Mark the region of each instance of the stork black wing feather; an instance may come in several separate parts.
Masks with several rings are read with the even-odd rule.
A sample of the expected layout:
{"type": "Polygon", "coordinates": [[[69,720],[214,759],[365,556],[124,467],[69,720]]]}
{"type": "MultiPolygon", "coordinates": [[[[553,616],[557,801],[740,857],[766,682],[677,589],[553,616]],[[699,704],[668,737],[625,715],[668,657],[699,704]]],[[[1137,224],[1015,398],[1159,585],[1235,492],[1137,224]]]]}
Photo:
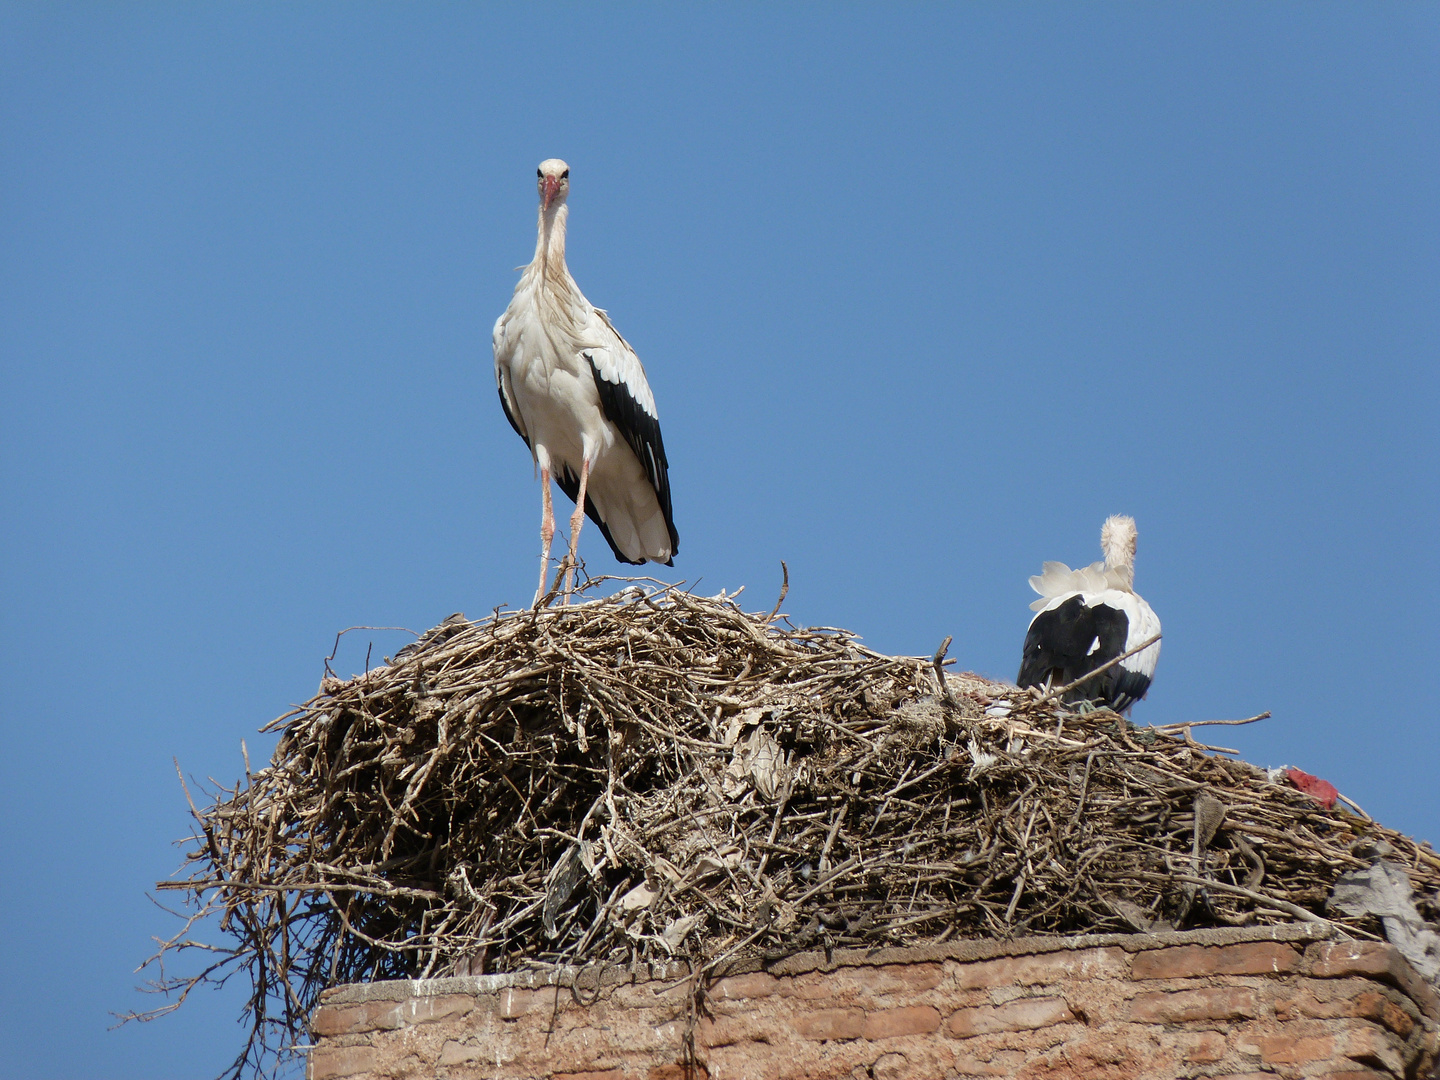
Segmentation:
{"type": "Polygon", "coordinates": [[[1114,673],[1108,695],[1112,708],[1119,712],[1124,712],[1145,696],[1152,681],[1151,677],[1139,672],[1128,669],[1123,662],[1110,670],[1114,673]]]}
{"type": "MultiPolygon", "coordinates": [[[[674,524],[666,454],[658,420],[645,411],[623,382],[610,382],[602,376],[591,354],[582,353],[591,370],[600,400],[602,410],[607,420],[616,426],[642,465],[659,502],[670,538],[672,555],[678,551],[678,533],[674,524]]],[[[591,513],[592,520],[598,521],[587,505],[587,513],[591,513]]],[[[664,564],[673,565],[673,558],[664,564]]]]}
{"type": "MultiPolygon", "coordinates": [[[[1032,622],[1024,643],[1021,668],[1016,680],[1019,686],[1042,686],[1048,681],[1057,686],[1070,683],[1125,652],[1129,621],[1125,613],[1104,603],[1089,606],[1082,595],[1076,595],[1055,608],[1037,615],[1032,622]]],[[[1118,710],[1133,702],[1139,695],[1133,695],[1135,674],[1117,665],[1068,694],[1067,699],[1101,701],[1118,710]]]]}
{"type": "Polygon", "coordinates": [[[530,441],[521,428],[509,405],[503,386],[498,386],[497,388],[503,411],[507,420],[518,435],[525,441],[526,445],[530,448],[530,441]]]}

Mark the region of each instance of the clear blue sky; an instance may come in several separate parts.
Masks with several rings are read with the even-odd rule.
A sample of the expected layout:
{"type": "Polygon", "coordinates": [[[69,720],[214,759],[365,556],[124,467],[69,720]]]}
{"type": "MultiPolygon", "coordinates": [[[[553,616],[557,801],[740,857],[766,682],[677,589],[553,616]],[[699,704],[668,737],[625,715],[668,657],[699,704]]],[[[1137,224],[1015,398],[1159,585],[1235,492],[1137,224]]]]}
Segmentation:
{"type": "MultiPolygon", "coordinates": [[[[1091,562],[1106,514],[1131,512],[1141,528],[1137,584],[1167,628],[1156,684],[1133,718],[1150,724],[1274,713],[1274,719],[1215,737],[1261,765],[1294,764],[1326,777],[1385,823],[1440,842],[1440,736],[1436,700],[1440,432],[1440,5],[1230,4],[835,8],[398,5],[7,5],[0,9],[0,695],[6,745],[0,768],[0,1075],[42,1079],[212,1076],[236,1050],[238,993],[205,994],[158,1024],[107,1033],[108,1011],[141,1006],[131,969],[171,924],[144,893],[175,870],[187,814],[171,765],[228,780],[272,744],[255,729],[314,691],[336,630],[359,623],[427,628],[450,614],[526,603],[533,588],[540,499],[525,449],[502,418],[493,383],[489,333],[533,247],[536,162],[560,155],[572,164],[571,270],[647,363],[669,449],[681,548],[673,574],[769,608],[788,560],[795,620],[851,627],[879,650],[928,654],[947,633],[964,668],[1013,679],[1041,561],[1091,562]]],[[[353,634],[336,667],[349,674],[406,637],[353,634]]],[[[616,568],[596,529],[582,543],[592,571],[616,568]]]]}

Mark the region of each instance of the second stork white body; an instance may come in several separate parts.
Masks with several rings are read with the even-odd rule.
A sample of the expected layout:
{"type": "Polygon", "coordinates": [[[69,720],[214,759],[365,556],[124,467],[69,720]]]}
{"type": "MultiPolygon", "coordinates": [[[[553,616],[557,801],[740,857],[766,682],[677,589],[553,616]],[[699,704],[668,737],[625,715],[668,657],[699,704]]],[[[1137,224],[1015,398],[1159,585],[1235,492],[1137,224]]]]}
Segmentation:
{"type": "MultiPolygon", "coordinates": [[[[1036,611],[1026,635],[1017,683],[1021,686],[1064,686],[1135,648],[1161,632],[1160,622],[1148,603],[1133,591],[1136,528],[1133,518],[1117,515],[1106,520],[1100,537],[1106,561],[1073,570],[1063,563],[1045,562],[1041,574],[1028,579],[1041,598],[1030,605],[1036,611]]],[[[1071,691],[1066,700],[1099,702],[1123,714],[1148,691],[1158,660],[1161,644],[1157,641],[1071,691]]]]}

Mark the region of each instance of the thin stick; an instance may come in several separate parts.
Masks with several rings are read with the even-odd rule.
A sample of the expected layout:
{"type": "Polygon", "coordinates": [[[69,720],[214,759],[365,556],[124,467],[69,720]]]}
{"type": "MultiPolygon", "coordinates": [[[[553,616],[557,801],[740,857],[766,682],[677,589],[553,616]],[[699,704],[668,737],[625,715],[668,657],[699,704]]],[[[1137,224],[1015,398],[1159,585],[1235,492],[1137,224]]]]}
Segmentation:
{"type": "Polygon", "coordinates": [[[379,626],[362,625],[349,627],[337,633],[334,646],[330,655],[324,659],[325,671],[332,675],[334,674],[329,665],[335,658],[338,652],[338,648],[341,638],[346,634],[354,630],[400,631],[412,634],[418,639],[422,636],[409,628],[393,626],[379,626]]]}
{"type": "Polygon", "coordinates": [[[1337,798],[1346,804],[1360,816],[1368,821],[1374,820],[1355,802],[1342,794],[1337,794],[1337,798]]]}
{"type": "Polygon", "coordinates": [[[781,561],[783,578],[782,585],[779,596],[773,609],[764,621],[767,625],[773,621],[778,613],[788,593],[789,586],[788,573],[788,567],[784,560],[781,561]]]}
{"type": "Polygon", "coordinates": [[[1248,718],[1237,720],[1214,720],[1185,722],[1160,725],[1153,725],[1156,731],[1176,731],[1201,726],[1236,726],[1249,724],[1272,717],[1269,710],[1248,718]]]}
{"type": "Polygon", "coordinates": [[[1018,877],[1009,904],[1006,909],[1004,921],[1007,925],[1012,923],[1014,914],[1027,879],[1028,867],[1018,877]]]}
{"type": "Polygon", "coordinates": [[[212,889],[242,892],[250,891],[282,893],[287,892],[362,892],[377,895],[436,900],[444,899],[441,894],[430,890],[413,889],[374,883],[361,883],[275,884],[221,880],[204,881],[162,881],[154,883],[157,890],[207,891],[212,889]]]}
{"type": "Polygon", "coordinates": [[[958,704],[949,688],[943,669],[943,661],[953,638],[948,634],[933,655],[932,663],[940,694],[945,704],[952,706],[958,704]]]}

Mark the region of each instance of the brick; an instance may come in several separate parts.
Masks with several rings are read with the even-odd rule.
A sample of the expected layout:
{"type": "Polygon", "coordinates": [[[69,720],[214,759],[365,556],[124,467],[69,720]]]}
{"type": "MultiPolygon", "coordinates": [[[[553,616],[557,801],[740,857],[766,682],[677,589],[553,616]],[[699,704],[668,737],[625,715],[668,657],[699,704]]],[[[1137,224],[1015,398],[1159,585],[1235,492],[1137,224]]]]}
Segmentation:
{"type": "Polygon", "coordinates": [[[450,1019],[458,1019],[470,1013],[475,1005],[475,998],[468,994],[451,994],[412,998],[400,1003],[396,1013],[400,1025],[415,1025],[450,1019]]]}
{"type": "Polygon", "coordinates": [[[1309,974],[1316,978],[1331,978],[1358,975],[1390,983],[1405,992],[1425,1014],[1434,1019],[1440,1019],[1440,996],[1422,979],[1394,947],[1384,942],[1321,942],[1311,945],[1306,951],[1309,974]]]}
{"type": "Polygon", "coordinates": [[[1181,1033],[1176,1038],[1176,1044],[1185,1061],[1200,1064],[1209,1064],[1220,1061],[1226,1054],[1226,1039],[1222,1033],[1211,1031],[1181,1033]]]}
{"type": "Polygon", "coordinates": [[[767,973],[755,972],[721,979],[710,988],[707,995],[710,999],[723,1001],[758,998],[774,995],[780,987],[780,980],[767,973]]]}
{"type": "Polygon", "coordinates": [[[1274,1009],[1277,1020],[1287,1021],[1300,1017],[1317,1019],[1358,1018],[1378,1023],[1403,1039],[1408,1039],[1416,1024],[1415,1017],[1403,1006],[1388,995],[1396,991],[1382,991],[1365,979],[1336,980],[1336,988],[1344,988],[1338,993],[1319,993],[1307,988],[1291,996],[1275,1000],[1274,1009]]]}
{"type": "Polygon", "coordinates": [[[1345,1057],[1364,1065],[1384,1069],[1396,1075],[1404,1075],[1407,1063],[1403,1044],[1391,1034],[1378,1026],[1362,1021],[1347,1029],[1342,1039],[1341,1051],[1345,1057]]]}
{"type": "Polygon", "coordinates": [[[1139,980],[1199,977],[1209,973],[1211,949],[1200,946],[1189,945],[1176,947],[1147,950],[1136,955],[1132,962],[1132,977],[1139,980]]]}
{"type": "Polygon", "coordinates": [[[1415,1020],[1402,1008],[1384,994],[1372,991],[1358,996],[1355,1000],[1355,1010],[1353,1015],[1379,1023],[1403,1040],[1408,1039],[1415,1026],[1415,1020]]]}
{"type": "Polygon", "coordinates": [[[697,1043],[708,1048],[719,1048],[749,1042],[759,1042],[770,1043],[784,1038],[777,1029],[777,1025],[769,1014],[746,1011],[732,1015],[713,1018],[701,1017],[696,1028],[697,1043]]]}
{"type": "Polygon", "coordinates": [[[311,1051],[308,1067],[308,1080],[333,1080],[368,1072],[375,1064],[378,1052],[367,1046],[348,1046],[344,1047],[320,1047],[311,1051]]]}
{"type": "Polygon", "coordinates": [[[794,1031],[803,1038],[815,1041],[854,1039],[862,1036],[865,1024],[865,1012],[858,1008],[819,1010],[803,1013],[793,1018],[791,1024],[794,1031]]]}
{"type": "Polygon", "coordinates": [[[1313,977],[1326,978],[1354,975],[1385,978],[1394,974],[1405,962],[1396,949],[1384,943],[1351,941],[1347,942],[1321,942],[1313,945],[1306,951],[1310,960],[1309,972],[1313,977]]]}
{"type": "Polygon", "coordinates": [[[498,1013],[503,1020],[515,1020],[522,1016],[529,1011],[533,1000],[533,991],[527,989],[505,988],[498,993],[498,1013]]]}
{"type": "Polygon", "coordinates": [[[1130,1003],[1128,1014],[1131,1020],[1142,1023],[1173,1023],[1210,1020],[1225,1020],[1256,1017],[1258,1011],[1254,991],[1247,988],[1219,986],[1171,992],[1148,992],[1137,995],[1130,1003]]]}
{"type": "Polygon", "coordinates": [[[652,1067],[646,1074],[647,1080],[707,1080],[710,1074],[703,1064],[698,1063],[694,1065],[670,1064],[652,1067]]]}
{"type": "Polygon", "coordinates": [[[839,968],[831,971],[819,971],[781,980],[775,992],[806,999],[855,999],[921,992],[937,987],[943,976],[943,966],[937,963],[917,963],[839,968]]]}
{"type": "Polygon", "coordinates": [[[1282,1032],[1277,1034],[1253,1036],[1253,1040],[1263,1063],[1273,1065],[1303,1065],[1311,1062],[1324,1060],[1334,1056],[1334,1039],[1327,1036],[1297,1036],[1282,1032]]]}
{"type": "Polygon", "coordinates": [[[436,1063],[441,1066],[450,1066],[464,1064],[493,1057],[493,1053],[483,1046],[469,1045],[462,1044],[454,1040],[447,1040],[442,1046],[436,1063]]]}
{"type": "Polygon", "coordinates": [[[872,1041],[910,1035],[933,1033],[938,1030],[942,1019],[940,1012],[931,1006],[913,1006],[872,1012],[866,1015],[863,1030],[863,1038],[872,1041]]]}
{"type": "Polygon", "coordinates": [[[1290,973],[1299,970],[1302,962],[1302,954],[1294,947],[1286,943],[1261,941],[1227,946],[1216,949],[1214,973],[1220,975],[1253,975],[1290,973]]]}
{"type": "Polygon", "coordinates": [[[946,1025],[947,1032],[954,1037],[966,1037],[994,1032],[1029,1030],[1076,1019],[1065,1001],[1059,997],[1022,998],[1001,1006],[984,1006],[960,1009],[950,1017],[946,1025]]]}
{"type": "Polygon", "coordinates": [[[1132,976],[1136,979],[1163,979],[1190,978],[1216,974],[1225,975],[1274,974],[1294,971],[1300,967],[1301,955],[1291,945],[1275,942],[1254,942],[1220,947],[1210,947],[1190,945],[1150,950],[1137,954],[1132,963],[1132,976]]]}
{"type": "Polygon", "coordinates": [[[513,988],[503,988],[498,995],[498,1013],[503,1020],[515,1020],[533,1010],[543,1009],[553,1011],[559,998],[560,991],[558,987],[546,986],[535,989],[513,988]]]}
{"type": "Polygon", "coordinates": [[[608,1000],[617,1007],[645,1009],[672,1008],[683,1003],[690,992],[690,983],[684,979],[679,981],[651,982],[635,984],[621,984],[610,994],[608,1000]]]}
{"type": "Polygon", "coordinates": [[[1122,950],[1115,948],[1100,948],[1004,958],[958,966],[955,975],[955,984],[962,989],[977,989],[1001,986],[1026,986],[1050,984],[1076,980],[1123,979],[1126,975],[1126,957],[1122,950]]]}
{"type": "Polygon", "coordinates": [[[381,1030],[392,1030],[400,1026],[398,1015],[398,1003],[391,1001],[375,1001],[345,1006],[323,1006],[316,1012],[311,1029],[313,1034],[324,1037],[381,1030]]]}
{"type": "Polygon", "coordinates": [[[872,969],[874,976],[870,984],[871,993],[884,994],[906,991],[921,992],[933,989],[939,985],[943,977],[944,969],[940,963],[882,965],[872,969]]]}

